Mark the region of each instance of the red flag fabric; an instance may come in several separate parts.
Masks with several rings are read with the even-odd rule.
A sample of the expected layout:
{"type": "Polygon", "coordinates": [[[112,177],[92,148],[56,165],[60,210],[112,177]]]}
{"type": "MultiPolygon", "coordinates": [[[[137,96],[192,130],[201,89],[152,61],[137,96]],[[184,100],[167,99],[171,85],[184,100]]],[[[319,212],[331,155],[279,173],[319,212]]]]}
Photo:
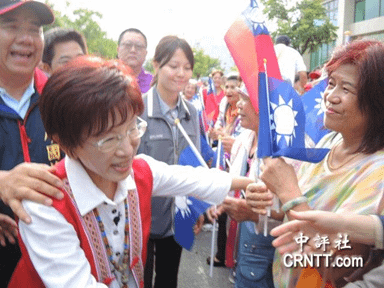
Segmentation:
{"type": "Polygon", "coordinates": [[[212,93],[206,95],[205,108],[205,113],[208,124],[209,125],[210,125],[216,121],[219,114],[219,106],[220,102],[224,96],[224,91],[222,91],[219,95],[215,95],[212,93]]]}
{"type": "Polygon", "coordinates": [[[274,49],[273,42],[265,25],[263,19],[259,19],[261,15],[256,1],[252,0],[249,7],[243,12],[239,19],[234,22],[225,35],[224,39],[244,82],[251,100],[252,104],[256,111],[259,111],[258,94],[259,72],[265,72],[264,65],[264,61],[267,60],[268,70],[268,76],[273,78],[282,79],[274,49]]]}

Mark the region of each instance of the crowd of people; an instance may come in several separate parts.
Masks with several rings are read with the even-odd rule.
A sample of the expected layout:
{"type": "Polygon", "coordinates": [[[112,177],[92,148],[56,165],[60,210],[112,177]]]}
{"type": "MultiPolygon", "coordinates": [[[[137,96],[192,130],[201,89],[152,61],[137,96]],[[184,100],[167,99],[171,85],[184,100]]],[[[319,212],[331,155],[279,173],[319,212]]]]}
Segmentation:
{"type": "Polygon", "coordinates": [[[175,197],[189,195],[213,204],[198,220],[193,230],[198,234],[204,224],[218,220],[217,252],[206,264],[232,268],[234,288],[262,287],[384,287],[383,261],[384,167],[384,75],[384,43],[371,40],[358,40],[337,48],[325,66],[309,73],[300,54],[290,46],[290,39],[283,35],[276,38],[275,51],[283,79],[301,95],[324,77],[328,77],[328,85],[324,93],[325,114],[324,126],[331,131],[317,145],[331,150],[321,162],[292,165],[282,158],[257,159],[259,115],[238,73],[225,74],[220,70],[212,70],[210,86],[202,85],[200,79],[192,79],[195,61],[192,49],[187,41],[176,36],[165,36],[158,42],[153,59],[154,75],[143,68],[147,53],[147,38],[138,28],[128,28],[118,38],[117,59],[107,60],[88,54],[86,39],[76,29],[54,28],[43,33],[42,27],[55,21],[49,5],[35,1],[5,0],[0,2],[0,260],[0,287],[115,287],[176,288],[183,247],[174,238],[175,197]],[[361,255],[364,264],[357,269],[331,267],[321,260],[317,265],[287,265],[285,259],[288,254],[312,256],[320,247],[333,258],[361,255]],[[181,151],[192,145],[198,153],[203,151],[203,139],[214,151],[224,151],[225,165],[218,165],[207,159],[206,167],[178,166],[181,151]],[[327,245],[337,241],[350,248],[346,251],[327,245]],[[297,239],[298,235],[307,239],[303,248],[297,239]],[[325,235],[321,246],[313,240],[325,235]],[[264,223],[269,223],[263,234],[264,223]]]}

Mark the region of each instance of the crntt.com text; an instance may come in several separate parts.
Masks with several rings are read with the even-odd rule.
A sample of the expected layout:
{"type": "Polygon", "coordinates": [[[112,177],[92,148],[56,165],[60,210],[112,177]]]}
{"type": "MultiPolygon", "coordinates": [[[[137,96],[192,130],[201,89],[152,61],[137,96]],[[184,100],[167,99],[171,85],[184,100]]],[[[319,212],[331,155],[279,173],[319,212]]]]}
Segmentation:
{"type": "Polygon", "coordinates": [[[335,267],[339,268],[343,267],[347,268],[351,268],[355,267],[356,268],[363,267],[363,258],[360,256],[337,256],[333,258],[331,253],[315,253],[307,255],[308,254],[288,254],[288,253],[284,255],[283,260],[285,267],[289,268],[304,267],[310,266],[313,267],[318,267],[322,266],[329,267],[335,267]]]}

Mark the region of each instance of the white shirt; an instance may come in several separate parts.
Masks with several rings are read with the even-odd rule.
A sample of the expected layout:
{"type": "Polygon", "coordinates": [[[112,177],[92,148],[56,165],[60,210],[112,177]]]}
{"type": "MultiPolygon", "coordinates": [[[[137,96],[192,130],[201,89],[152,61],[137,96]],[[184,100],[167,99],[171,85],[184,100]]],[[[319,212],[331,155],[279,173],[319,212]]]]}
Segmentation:
{"type": "MultiPolygon", "coordinates": [[[[108,287],[101,283],[97,283],[91,272],[89,263],[85,256],[74,228],[55,208],[24,200],[23,203],[26,210],[32,217],[32,223],[28,225],[20,221],[19,226],[20,234],[28,251],[31,261],[46,287],[60,288],[108,287]]],[[[83,216],[96,207],[105,226],[105,231],[116,261],[121,260],[117,253],[123,254],[124,232],[124,200],[127,196],[127,191],[136,188],[135,183],[131,175],[119,182],[113,201],[106,197],[104,193],[96,187],[80,163],[76,160],[66,157],[65,164],[68,179],[76,202],[80,212],[83,216]],[[122,216],[117,226],[113,221],[120,212],[122,216]]],[[[148,163],[153,175],[153,196],[183,196],[190,195],[216,204],[221,203],[229,191],[232,180],[228,173],[215,169],[208,169],[201,167],[195,168],[188,166],[169,165],[145,155],[138,155],[148,163]]],[[[111,283],[110,288],[121,288],[120,273],[116,273],[118,278],[111,283]]],[[[131,273],[130,274],[129,287],[138,287],[131,273]]]]}
{"type": "Polygon", "coordinates": [[[30,104],[30,100],[32,96],[35,92],[34,85],[34,81],[32,78],[32,81],[25,91],[20,100],[17,100],[8,94],[8,93],[5,89],[0,87],[0,96],[6,105],[11,108],[19,114],[22,119],[24,119],[27,112],[30,104]]]}
{"type": "Polygon", "coordinates": [[[284,81],[288,81],[293,87],[294,83],[295,75],[299,72],[306,71],[306,66],[304,62],[303,58],[300,53],[293,48],[281,43],[274,46],[275,51],[278,62],[279,67],[282,77],[284,81]]]}

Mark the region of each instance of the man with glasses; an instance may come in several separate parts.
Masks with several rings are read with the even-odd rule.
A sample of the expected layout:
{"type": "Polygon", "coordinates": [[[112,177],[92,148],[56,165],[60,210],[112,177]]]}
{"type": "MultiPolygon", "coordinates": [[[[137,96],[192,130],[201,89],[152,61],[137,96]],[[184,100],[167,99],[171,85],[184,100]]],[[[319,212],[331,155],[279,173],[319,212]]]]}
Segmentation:
{"type": "Polygon", "coordinates": [[[129,28],[122,32],[119,37],[117,50],[118,54],[118,58],[121,60],[132,69],[138,81],[139,86],[142,93],[146,93],[150,89],[153,76],[149,72],[144,70],[142,66],[145,60],[147,53],[147,40],[145,35],[139,30],[135,28],[129,28]]]}

